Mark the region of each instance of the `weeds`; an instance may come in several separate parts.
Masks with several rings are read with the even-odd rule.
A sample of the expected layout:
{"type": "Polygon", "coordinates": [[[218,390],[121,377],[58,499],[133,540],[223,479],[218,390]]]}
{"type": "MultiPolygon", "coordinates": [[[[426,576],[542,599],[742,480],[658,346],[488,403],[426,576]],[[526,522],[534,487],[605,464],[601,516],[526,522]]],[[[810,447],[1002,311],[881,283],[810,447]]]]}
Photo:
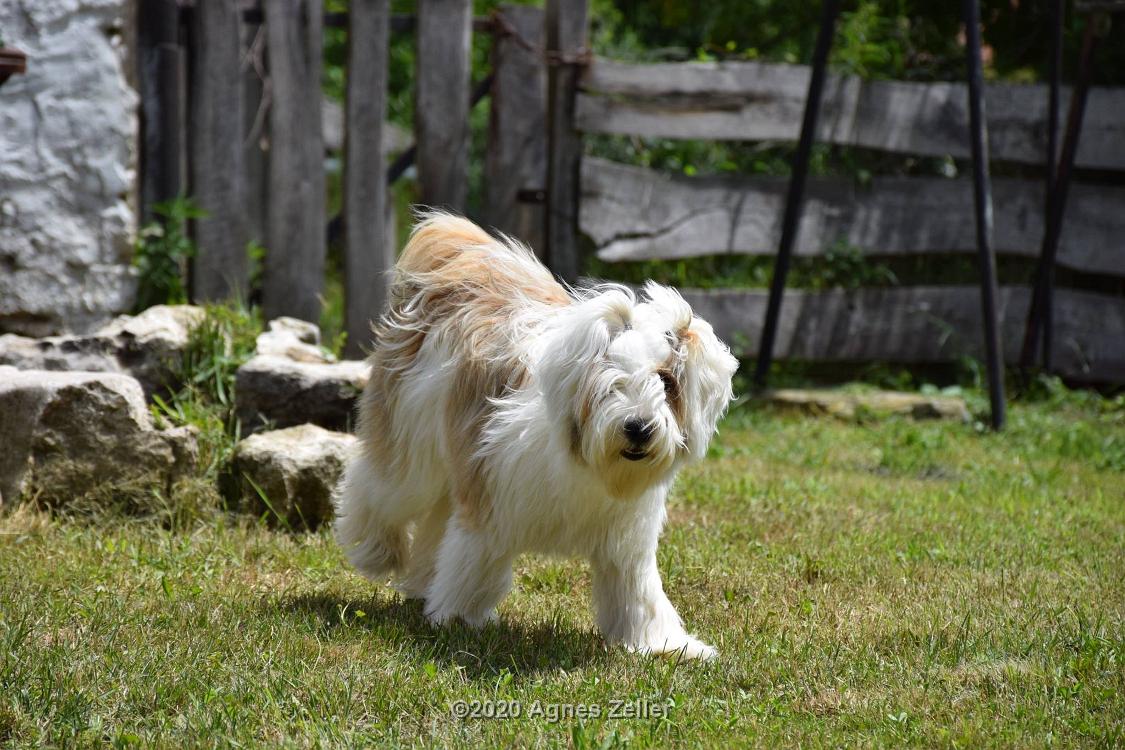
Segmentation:
{"type": "Polygon", "coordinates": [[[135,311],[139,312],[157,304],[181,304],[187,302],[187,291],[184,282],[187,262],[195,255],[196,247],[187,232],[187,221],[207,215],[189,199],[182,197],[171,201],[157,204],[152,208],[161,219],[141,228],[135,248],[134,264],[138,270],[138,287],[135,311]]]}
{"type": "Polygon", "coordinates": [[[256,337],[262,327],[258,311],[229,305],[210,305],[205,308],[204,317],[192,328],[176,376],[182,387],[167,400],[155,396],[152,412],[158,423],[192,427],[196,430],[199,449],[198,466],[194,478],[177,483],[172,489],[170,501],[178,505],[183,512],[174,515],[179,522],[187,522],[203,516],[207,509],[218,507],[220,478],[230,462],[235,446],[242,434],[235,410],[234,387],[237,369],[253,355],[256,337]]]}

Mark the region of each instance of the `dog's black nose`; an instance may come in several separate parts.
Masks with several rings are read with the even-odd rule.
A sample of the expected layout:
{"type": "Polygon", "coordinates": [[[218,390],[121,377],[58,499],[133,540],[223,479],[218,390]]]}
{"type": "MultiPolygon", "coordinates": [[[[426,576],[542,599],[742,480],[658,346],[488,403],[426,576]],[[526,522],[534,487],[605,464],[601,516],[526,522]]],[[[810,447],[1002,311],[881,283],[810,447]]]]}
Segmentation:
{"type": "Polygon", "coordinates": [[[651,438],[653,433],[653,428],[651,423],[637,418],[629,418],[624,425],[624,430],[626,438],[635,446],[643,446],[647,444],[651,438]]]}

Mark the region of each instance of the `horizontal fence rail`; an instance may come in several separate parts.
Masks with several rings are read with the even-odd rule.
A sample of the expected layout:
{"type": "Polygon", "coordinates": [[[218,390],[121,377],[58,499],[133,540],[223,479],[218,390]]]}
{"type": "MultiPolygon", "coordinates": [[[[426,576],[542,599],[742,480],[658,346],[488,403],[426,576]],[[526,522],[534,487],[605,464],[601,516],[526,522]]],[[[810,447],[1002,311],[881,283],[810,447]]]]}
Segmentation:
{"type": "MultiPolygon", "coordinates": [[[[979,334],[982,323],[977,286],[920,287],[819,291],[788,290],[781,314],[775,350],[779,359],[828,362],[888,361],[902,363],[943,363],[965,356],[981,357],[983,349],[979,334]]],[[[1075,380],[1097,382],[1125,382],[1125,299],[1072,290],[1056,291],[1054,324],[1057,346],[1055,372],[1075,380]]],[[[742,354],[755,354],[768,297],[767,290],[680,290],[696,312],[714,325],[717,334],[742,354]]],[[[1025,287],[1001,287],[998,302],[1002,323],[1001,336],[1007,360],[1017,357],[1031,290],[1025,287]]]]}
{"type": "MultiPolygon", "coordinates": [[[[580,228],[593,242],[599,258],[608,261],[685,258],[726,253],[773,255],[778,244],[787,179],[779,177],[696,177],[674,176],[587,156],[582,165],[580,228]]],[[[883,255],[915,255],[946,252],[970,254],[976,251],[971,187],[966,179],[903,177],[875,177],[865,186],[838,177],[810,180],[795,253],[804,256],[822,255],[837,240],[883,255]]],[[[1076,184],[1059,251],[1059,263],[1077,271],[1125,276],[1125,188],[1076,184]]],[[[1035,258],[1043,230],[1043,184],[1031,180],[997,179],[993,183],[996,252],[1035,258]]]]}
{"type": "MultiPolygon", "coordinates": [[[[807,66],[745,62],[632,64],[594,58],[582,78],[576,105],[576,126],[583,132],[686,139],[796,141],[811,69],[807,66]]],[[[921,83],[862,79],[856,76],[830,75],[826,81],[816,141],[901,153],[969,158],[968,111],[965,83],[921,83]]],[[[1046,85],[994,84],[984,87],[991,159],[1036,165],[1044,163],[1048,98],[1046,85]]],[[[1125,88],[1091,88],[1076,165],[1087,169],[1125,170],[1125,88]]],[[[1069,90],[1063,89],[1063,101],[1069,100],[1069,90]]]]}

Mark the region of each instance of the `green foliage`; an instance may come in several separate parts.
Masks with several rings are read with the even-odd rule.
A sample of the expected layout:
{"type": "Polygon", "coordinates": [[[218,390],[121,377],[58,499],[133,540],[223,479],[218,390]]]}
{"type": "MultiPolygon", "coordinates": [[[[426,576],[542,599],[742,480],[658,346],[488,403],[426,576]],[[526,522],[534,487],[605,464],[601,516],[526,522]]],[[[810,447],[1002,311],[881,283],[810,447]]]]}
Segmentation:
{"type": "Polygon", "coordinates": [[[206,213],[197,207],[190,199],[182,197],[171,201],[154,205],[153,210],[161,218],[145,226],[139,233],[135,248],[134,263],[138,270],[138,289],[135,310],[140,311],[157,304],[181,304],[187,302],[187,292],[184,282],[187,261],[195,255],[195,247],[187,232],[187,222],[192,219],[204,217],[206,213]]]}
{"type": "Polygon", "coordinates": [[[233,388],[236,370],[253,355],[257,333],[262,329],[258,311],[230,305],[207,305],[203,319],[190,331],[178,376],[187,389],[194,391],[206,402],[228,409],[233,408],[233,388]]]}
{"type": "Polygon", "coordinates": [[[326,277],[323,292],[321,296],[321,310],[319,325],[324,348],[336,357],[342,356],[347,339],[347,333],[345,329],[345,315],[344,276],[342,268],[330,258],[326,271],[326,277]]]}
{"type": "MultiPolygon", "coordinates": [[[[197,430],[200,453],[199,484],[189,485],[185,491],[210,498],[210,508],[218,507],[217,482],[228,464],[241,431],[234,409],[234,383],[237,369],[253,355],[256,337],[262,327],[258,311],[230,305],[208,305],[201,321],[191,329],[177,374],[182,387],[168,399],[156,398],[152,411],[158,423],[168,423],[174,426],[190,426],[197,430]]],[[[200,500],[197,505],[204,506],[209,504],[200,500]]]]}

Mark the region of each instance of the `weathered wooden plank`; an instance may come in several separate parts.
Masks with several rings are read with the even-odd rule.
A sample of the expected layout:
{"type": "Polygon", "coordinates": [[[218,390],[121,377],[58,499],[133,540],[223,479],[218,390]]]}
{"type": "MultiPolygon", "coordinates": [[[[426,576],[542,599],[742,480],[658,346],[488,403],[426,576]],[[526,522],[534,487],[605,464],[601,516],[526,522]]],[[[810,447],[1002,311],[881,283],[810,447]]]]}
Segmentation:
{"type": "MultiPolygon", "coordinates": [[[[787,290],[779,324],[775,355],[780,359],[837,362],[887,361],[909,363],[935,363],[952,361],[963,355],[979,357],[984,353],[979,288],[970,286],[842,290],[822,292],[787,290]]],[[[1071,290],[1056,291],[1055,332],[1060,344],[1055,368],[1062,375],[1086,381],[1125,382],[1125,298],[1071,290]]],[[[694,311],[714,325],[717,335],[742,354],[754,354],[768,298],[766,290],[681,290],[694,311]]],[[[1027,287],[1002,287],[998,299],[1001,321],[1001,342],[1009,362],[1018,354],[1030,293],[1027,287]]]]}
{"type": "Polygon", "coordinates": [[[241,71],[243,94],[243,132],[242,137],[243,159],[246,187],[245,196],[247,233],[249,240],[264,246],[267,240],[268,169],[267,134],[268,98],[265,85],[267,74],[265,63],[265,28],[259,25],[243,24],[241,28],[243,56],[241,71]]]}
{"type": "MultiPolygon", "coordinates": [[[[773,255],[778,245],[787,182],[785,178],[707,177],[674,176],[594,158],[585,158],[582,167],[581,230],[593,240],[601,259],[611,261],[684,258],[726,253],[773,255]]],[[[867,187],[839,179],[810,179],[795,253],[806,256],[820,255],[839,240],[876,254],[893,255],[976,251],[971,183],[966,179],[875,177],[867,187]]],[[[1074,183],[1074,196],[1060,243],[1059,262],[1072,269],[1125,276],[1125,189],[1074,183]]],[[[1042,182],[998,178],[993,181],[994,243],[996,252],[1036,258],[1042,233],[1042,182]]]]}
{"type": "Polygon", "coordinates": [[[575,125],[575,102],[580,69],[578,59],[587,49],[587,28],[588,0],[548,0],[546,7],[546,39],[548,52],[553,54],[558,62],[550,66],[548,76],[548,172],[546,222],[546,253],[550,269],[566,281],[575,282],[580,272],[581,260],[578,242],[579,168],[582,152],[582,138],[575,125]]]}
{"type": "Polygon", "coordinates": [[[357,359],[370,344],[370,323],[379,316],[386,301],[388,278],[386,273],[394,263],[394,245],[386,225],[388,194],[382,132],[387,106],[389,15],[389,0],[352,0],[349,15],[345,121],[344,191],[345,329],[347,333],[346,355],[357,359]]]}
{"type": "MultiPolygon", "coordinates": [[[[511,36],[501,31],[496,40],[493,54],[495,75],[491,96],[489,137],[485,168],[485,219],[487,223],[522,240],[542,256],[544,252],[544,204],[519,200],[519,191],[545,191],[547,182],[546,103],[547,67],[541,58],[515,41],[511,36]]],[[[510,28],[522,38],[542,49],[544,42],[544,15],[541,9],[529,6],[503,5],[499,17],[501,29],[510,28]]]]}
{"type": "Polygon", "coordinates": [[[416,162],[422,204],[464,212],[468,193],[468,154],[469,136],[468,113],[470,94],[470,51],[472,8],[471,0],[418,0],[415,94],[415,131],[418,144],[416,162]]]}
{"type": "Polygon", "coordinates": [[[184,169],[186,130],[184,121],[185,77],[184,53],[179,44],[179,10],[174,0],[145,0],[138,4],[138,83],[140,98],[141,151],[140,156],[141,175],[140,184],[142,221],[147,222],[154,220],[153,206],[170,200],[184,192],[184,169]]]}
{"type": "Polygon", "coordinates": [[[193,228],[197,251],[192,263],[192,297],[201,301],[232,299],[246,300],[248,295],[247,228],[245,198],[247,186],[243,163],[242,81],[238,74],[240,62],[240,8],[237,0],[199,0],[191,16],[191,119],[189,156],[192,198],[206,215],[194,221],[193,228]]]}
{"type": "Polygon", "coordinates": [[[264,271],[263,308],[268,318],[287,315],[314,322],[318,320],[326,249],[325,228],[325,185],[320,105],[322,26],[321,0],[274,0],[265,7],[271,89],[268,229],[267,258],[264,271]]]}
{"type": "MultiPolygon", "coordinates": [[[[808,67],[750,62],[630,64],[596,58],[581,82],[584,91],[577,100],[577,126],[585,132],[630,134],[649,137],[794,141],[798,138],[802,109],[810,72],[808,67]]],[[[904,153],[965,158],[969,156],[967,97],[965,83],[920,83],[861,79],[855,76],[830,75],[825,87],[817,141],[904,153]]],[[[1045,85],[991,84],[984,87],[990,150],[993,160],[1041,165],[1045,148],[1048,95],[1045,85]]],[[[1125,170],[1125,88],[1091,88],[1077,161],[1080,167],[1125,170]]]]}

